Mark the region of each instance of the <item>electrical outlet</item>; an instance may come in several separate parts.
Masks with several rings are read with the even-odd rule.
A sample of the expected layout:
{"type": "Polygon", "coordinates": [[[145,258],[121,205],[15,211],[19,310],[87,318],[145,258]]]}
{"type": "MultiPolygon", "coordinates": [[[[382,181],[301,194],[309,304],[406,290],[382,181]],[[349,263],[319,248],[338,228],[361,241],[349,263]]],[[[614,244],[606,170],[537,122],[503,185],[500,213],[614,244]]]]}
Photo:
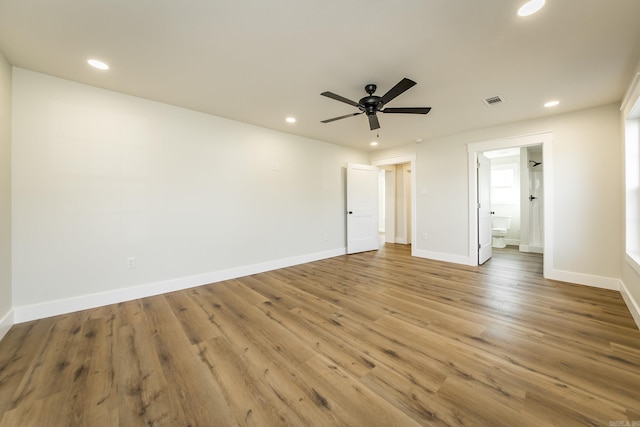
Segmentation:
{"type": "Polygon", "coordinates": [[[427,233],[422,233],[422,240],[427,240],[427,233]]]}
{"type": "Polygon", "coordinates": [[[127,267],[128,269],[135,268],[136,266],[136,258],[134,257],[128,257],[126,261],[127,261],[127,267]]]}

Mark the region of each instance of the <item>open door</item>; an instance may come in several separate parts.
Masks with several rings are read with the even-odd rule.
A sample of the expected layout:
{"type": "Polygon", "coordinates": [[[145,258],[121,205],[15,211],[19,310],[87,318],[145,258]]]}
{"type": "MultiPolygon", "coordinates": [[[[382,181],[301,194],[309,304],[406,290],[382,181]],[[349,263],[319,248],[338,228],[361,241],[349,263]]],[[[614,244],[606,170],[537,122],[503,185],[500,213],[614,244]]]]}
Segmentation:
{"type": "Polygon", "coordinates": [[[347,253],[349,254],[379,249],[378,222],[378,168],[374,166],[349,163],[347,167],[347,253]]]}
{"type": "Polygon", "coordinates": [[[478,265],[482,264],[492,257],[492,234],[491,199],[490,195],[491,187],[491,164],[489,159],[480,153],[478,153],[477,176],[478,224],[478,265]]]}

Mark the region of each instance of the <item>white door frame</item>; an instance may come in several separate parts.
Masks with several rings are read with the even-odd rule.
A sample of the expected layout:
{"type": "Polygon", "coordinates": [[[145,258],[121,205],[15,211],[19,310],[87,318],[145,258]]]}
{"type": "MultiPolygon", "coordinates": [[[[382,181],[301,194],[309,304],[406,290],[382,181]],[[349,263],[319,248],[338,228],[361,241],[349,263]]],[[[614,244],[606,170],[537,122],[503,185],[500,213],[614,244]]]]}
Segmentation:
{"type": "Polygon", "coordinates": [[[415,257],[416,244],[417,240],[416,235],[416,174],[416,154],[411,154],[398,156],[380,159],[372,161],[371,164],[377,166],[394,165],[410,163],[411,171],[411,239],[411,255],[415,257]]]}
{"type": "Polygon", "coordinates": [[[476,174],[477,154],[486,151],[515,147],[524,147],[542,144],[543,150],[544,177],[543,184],[545,198],[544,209],[544,243],[543,266],[543,277],[549,277],[553,272],[553,233],[554,229],[553,214],[553,174],[552,147],[553,135],[551,131],[547,132],[482,141],[468,144],[468,172],[469,184],[468,189],[469,201],[468,205],[469,209],[469,265],[478,266],[478,258],[477,253],[478,249],[477,208],[477,178],[476,174]]]}

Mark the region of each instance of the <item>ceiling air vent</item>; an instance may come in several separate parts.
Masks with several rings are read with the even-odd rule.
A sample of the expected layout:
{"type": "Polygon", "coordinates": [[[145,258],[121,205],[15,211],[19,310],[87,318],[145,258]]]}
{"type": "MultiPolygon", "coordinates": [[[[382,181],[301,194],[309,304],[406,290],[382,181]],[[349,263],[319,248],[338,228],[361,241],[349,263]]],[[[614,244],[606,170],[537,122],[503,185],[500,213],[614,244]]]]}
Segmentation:
{"type": "Polygon", "coordinates": [[[483,103],[488,106],[491,106],[503,103],[505,102],[503,97],[499,95],[495,96],[494,96],[483,99],[483,103]]]}

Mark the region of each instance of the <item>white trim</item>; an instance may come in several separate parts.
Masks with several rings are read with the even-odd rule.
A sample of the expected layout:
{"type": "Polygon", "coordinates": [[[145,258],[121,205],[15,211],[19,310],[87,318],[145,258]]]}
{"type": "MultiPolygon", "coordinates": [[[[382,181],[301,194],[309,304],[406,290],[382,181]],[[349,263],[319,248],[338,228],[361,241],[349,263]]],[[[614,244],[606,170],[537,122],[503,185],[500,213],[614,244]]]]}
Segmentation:
{"type": "Polygon", "coordinates": [[[411,162],[415,162],[416,158],[416,153],[410,153],[412,154],[401,155],[383,158],[372,160],[370,164],[377,166],[394,165],[403,164],[411,162]]]}
{"type": "Polygon", "coordinates": [[[638,258],[636,254],[631,254],[627,252],[625,255],[625,259],[630,267],[634,270],[636,274],[640,275],[640,265],[638,261],[638,258]]]}
{"type": "Polygon", "coordinates": [[[371,161],[371,164],[376,166],[395,165],[407,163],[410,163],[412,172],[411,175],[411,240],[412,244],[411,246],[412,256],[419,256],[415,254],[417,243],[417,227],[416,223],[417,219],[416,212],[416,196],[417,192],[416,189],[417,183],[416,153],[403,155],[379,159],[371,161]]]}
{"type": "Polygon", "coordinates": [[[329,258],[346,254],[346,248],[335,249],[293,257],[208,273],[162,281],[133,287],[63,299],[25,306],[14,307],[14,322],[19,323],[78,311],[132,300],[190,288],[259,273],[329,258]]]}
{"type": "Polygon", "coordinates": [[[548,275],[545,275],[545,278],[570,283],[611,290],[620,291],[622,283],[620,279],[586,274],[555,269],[550,271],[548,275]]]}
{"type": "MultiPolygon", "coordinates": [[[[474,142],[467,144],[467,150],[469,153],[474,152],[480,152],[511,148],[532,146],[541,144],[548,140],[551,141],[552,131],[542,131],[542,132],[517,136],[514,136],[474,142]]],[[[545,170],[547,165],[544,165],[545,170]]]]}
{"type": "Polygon", "coordinates": [[[544,252],[544,247],[540,246],[526,245],[520,245],[519,247],[519,251],[521,252],[536,253],[543,254],[544,252]]]}
{"type": "Polygon", "coordinates": [[[468,251],[469,265],[477,266],[477,244],[478,240],[477,219],[477,190],[477,177],[476,172],[477,154],[486,151],[516,147],[524,147],[542,144],[543,149],[544,179],[544,240],[545,244],[543,262],[543,276],[547,278],[553,269],[553,233],[554,229],[553,216],[554,201],[553,186],[553,174],[552,147],[553,135],[551,130],[539,133],[474,142],[467,144],[468,156],[468,206],[469,210],[468,217],[468,226],[469,234],[468,251]]]}
{"type": "Polygon", "coordinates": [[[438,261],[467,265],[473,265],[472,260],[468,257],[452,254],[423,250],[414,248],[412,251],[412,256],[438,261]]]}
{"type": "Polygon", "coordinates": [[[1,319],[0,320],[0,341],[1,341],[9,330],[13,325],[15,323],[14,320],[14,312],[15,311],[11,310],[1,319]]]}
{"type": "MultiPolygon", "coordinates": [[[[632,115],[632,111],[636,105],[639,97],[640,99],[640,72],[637,72],[634,76],[632,82],[629,87],[626,93],[620,109],[625,119],[629,119],[632,115]]],[[[638,114],[638,111],[633,112],[638,114]]]]}
{"type": "Polygon", "coordinates": [[[620,292],[635,322],[640,330],[640,305],[633,297],[628,290],[623,282],[621,282],[620,292]]]}

